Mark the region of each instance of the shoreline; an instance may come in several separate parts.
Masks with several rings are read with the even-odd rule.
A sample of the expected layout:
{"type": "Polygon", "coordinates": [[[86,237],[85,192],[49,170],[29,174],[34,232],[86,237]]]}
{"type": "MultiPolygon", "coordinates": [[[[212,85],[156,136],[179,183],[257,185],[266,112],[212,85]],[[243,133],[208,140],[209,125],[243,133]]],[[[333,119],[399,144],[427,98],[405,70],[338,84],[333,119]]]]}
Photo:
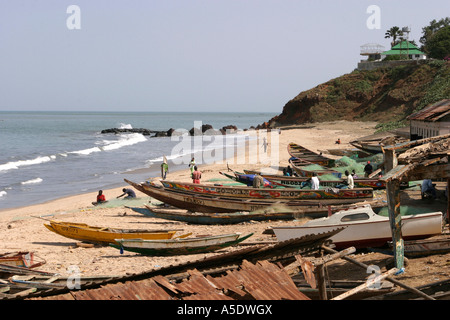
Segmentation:
{"type": "MultiPolygon", "coordinates": [[[[41,202],[6,208],[0,208],[0,215],[4,212],[42,205],[49,204],[56,201],[60,201],[67,198],[89,195],[95,200],[98,190],[110,191],[111,190],[118,190],[119,194],[122,194],[121,189],[125,187],[129,187],[129,185],[125,183],[121,177],[128,176],[129,179],[133,179],[130,176],[146,175],[150,177],[149,179],[155,179],[160,177],[160,169],[159,167],[161,162],[153,162],[155,163],[148,167],[143,167],[127,171],[121,172],[117,175],[120,179],[120,181],[113,183],[109,183],[109,185],[115,185],[112,187],[104,186],[95,190],[88,191],[75,193],[57,197],[52,199],[44,200],[41,202]]],[[[175,173],[183,171],[186,164],[174,164],[174,160],[168,160],[169,164],[169,172],[175,173]],[[175,170],[172,168],[177,168],[175,170]]],[[[236,156],[237,153],[239,152],[237,146],[233,148],[234,152],[234,155],[230,156],[230,158],[222,160],[225,161],[236,156]]],[[[203,159],[203,153],[206,151],[196,151],[193,155],[201,154],[203,159]]],[[[186,155],[183,155],[179,157],[186,157],[186,155]]]]}
{"type": "MultiPolygon", "coordinates": [[[[272,236],[264,233],[265,228],[277,225],[292,225],[293,221],[278,221],[252,222],[235,225],[191,225],[180,222],[147,217],[126,207],[128,200],[115,201],[112,207],[92,206],[98,191],[61,198],[40,204],[0,211],[0,224],[2,231],[0,238],[3,244],[1,253],[20,251],[30,251],[47,261],[39,270],[65,275],[69,275],[71,266],[76,266],[83,275],[113,275],[121,276],[148,271],[156,268],[199,259],[218,254],[213,253],[194,255],[163,257],[153,257],[127,253],[121,255],[116,248],[102,246],[90,248],[82,248],[77,246],[78,241],[66,238],[50,231],[44,227],[45,220],[67,221],[105,227],[128,229],[184,229],[179,234],[192,232],[192,236],[225,234],[239,232],[244,235],[254,233],[247,241],[253,242],[264,241],[273,241],[272,236]],[[46,218],[34,218],[38,216],[46,218]]],[[[287,166],[289,157],[286,146],[291,142],[295,142],[313,150],[326,149],[347,148],[350,140],[373,133],[375,124],[361,123],[334,122],[314,125],[314,128],[285,130],[268,137],[269,144],[266,155],[260,146],[250,143],[236,150],[235,156],[213,164],[200,165],[199,168],[202,173],[201,183],[217,183],[221,180],[232,182],[218,172],[227,170],[227,164],[234,170],[241,171],[245,169],[258,170],[272,165],[272,155],[276,160],[276,166],[287,166]],[[338,134],[342,142],[341,146],[334,143],[338,134]]],[[[190,172],[186,164],[186,169],[172,172],[169,168],[168,180],[184,182],[190,181],[190,172]]],[[[124,182],[121,187],[103,190],[108,201],[123,193],[121,188],[128,185],[124,182]]],[[[136,190],[137,197],[143,201],[140,207],[153,199],[136,190]]],[[[135,182],[145,181],[148,177],[136,175],[135,182]]]]}
{"type": "MultiPolygon", "coordinates": [[[[71,277],[73,270],[78,270],[81,276],[124,276],[142,273],[168,266],[202,259],[242,248],[238,246],[229,248],[212,253],[162,257],[156,256],[148,256],[127,252],[121,254],[118,249],[107,246],[79,247],[79,241],[66,238],[50,231],[44,226],[45,220],[67,221],[77,223],[84,223],[91,226],[125,229],[152,229],[177,230],[176,236],[189,233],[193,236],[238,233],[245,235],[254,234],[242,243],[272,242],[277,240],[265,231],[270,227],[300,225],[308,219],[302,218],[295,220],[277,220],[258,222],[254,221],[229,225],[198,225],[149,217],[126,207],[131,202],[115,200],[111,207],[93,206],[97,192],[93,192],[61,198],[42,204],[0,211],[0,222],[2,247],[0,253],[30,251],[46,262],[38,270],[71,277]]],[[[277,153],[277,166],[287,166],[289,157],[286,146],[291,142],[298,143],[314,151],[341,148],[351,148],[348,142],[374,132],[375,124],[348,122],[339,121],[312,125],[306,129],[281,130],[280,134],[274,137],[273,143],[278,142],[277,146],[269,142],[269,152],[273,148],[277,153]],[[338,136],[341,140],[341,145],[334,144],[338,136]]],[[[416,286],[447,279],[449,271],[448,254],[417,259],[411,259],[404,275],[398,276],[398,280],[410,286],[416,286]]],[[[238,171],[245,169],[261,170],[271,164],[255,160],[254,155],[264,150],[258,146],[250,144],[246,153],[239,152],[242,158],[235,157],[230,167],[238,171]]],[[[328,267],[330,279],[350,279],[361,280],[367,278],[366,270],[346,265],[342,268],[343,261],[337,261],[328,267]]],[[[219,171],[228,169],[226,160],[219,164],[201,165],[202,183],[218,183],[218,181],[232,181],[220,175],[219,171]]],[[[377,265],[381,269],[386,267],[385,262],[389,256],[382,253],[368,252],[356,255],[357,260],[372,265],[377,265]]],[[[169,172],[168,179],[183,182],[190,181],[190,172],[186,165],[186,170],[169,172]]],[[[157,205],[150,197],[137,191],[136,193],[142,202],[133,202],[133,207],[142,207],[146,204],[157,205]]],[[[121,187],[103,190],[108,200],[122,194],[121,187]]],[[[420,202],[420,191],[408,192],[407,197],[411,196],[420,202]]],[[[144,181],[148,178],[142,177],[129,180],[144,181]]],[[[439,201],[435,205],[447,205],[439,201]]],[[[436,209],[430,206],[430,210],[436,209]]]]}
{"type": "MultiPolygon", "coordinates": [[[[277,162],[278,167],[288,165],[287,145],[291,142],[297,142],[312,150],[317,151],[324,149],[337,149],[354,148],[347,143],[358,137],[373,133],[375,130],[376,122],[352,122],[341,120],[337,121],[304,125],[304,127],[284,127],[274,136],[279,138],[277,151],[272,151],[272,143],[268,140],[268,154],[278,153],[277,162]],[[334,137],[330,137],[328,142],[323,141],[323,135],[327,136],[327,133],[338,134],[340,130],[342,144],[336,145],[334,137]],[[305,137],[302,133],[308,132],[312,130],[316,131],[316,134],[305,137]],[[358,130],[350,129],[351,126],[358,127],[358,130]],[[321,140],[319,146],[316,140],[321,140]]],[[[21,210],[27,215],[32,211],[36,211],[43,210],[47,216],[49,210],[62,211],[82,209],[87,206],[89,207],[96,198],[98,191],[94,191],[74,194],[47,201],[40,203],[9,208],[0,209],[0,221],[8,215],[15,214],[21,210]]],[[[245,145],[235,148],[234,155],[221,161],[223,163],[202,164],[197,166],[203,173],[202,183],[205,183],[209,179],[225,178],[217,172],[217,168],[224,172],[228,167],[230,160],[234,159],[230,166],[234,170],[270,168],[260,161],[252,164],[255,158],[251,154],[260,154],[261,150],[255,149],[256,145],[250,146],[247,140],[245,145]]],[[[190,182],[189,171],[186,165],[186,170],[182,169],[180,164],[178,170],[172,171],[169,166],[168,180],[175,180],[183,182],[190,182]]],[[[122,193],[122,188],[130,186],[123,181],[116,183],[121,186],[112,188],[102,189],[109,199],[122,193]]],[[[134,170],[132,174],[140,175],[145,173],[158,172],[159,168],[142,168],[134,170]]],[[[142,177],[137,180],[143,181],[148,179],[157,179],[161,177],[157,174],[156,177],[147,177],[143,180],[142,177]]],[[[256,130],[254,134],[258,135],[266,130],[256,130]]],[[[119,175],[125,175],[128,173],[124,172],[119,175]]],[[[328,156],[338,158],[329,154],[328,156]]]]}

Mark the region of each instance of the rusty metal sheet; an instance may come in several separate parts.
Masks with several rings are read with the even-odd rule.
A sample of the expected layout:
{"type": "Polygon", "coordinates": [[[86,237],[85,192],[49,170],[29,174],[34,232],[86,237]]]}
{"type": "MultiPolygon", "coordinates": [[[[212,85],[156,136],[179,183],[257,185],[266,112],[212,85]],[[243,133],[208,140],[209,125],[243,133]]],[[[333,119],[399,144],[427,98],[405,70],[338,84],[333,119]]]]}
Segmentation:
{"type": "Polygon", "coordinates": [[[224,288],[222,289],[227,292],[230,291],[229,295],[231,295],[242,298],[243,300],[247,293],[247,292],[241,289],[241,284],[231,271],[227,271],[226,276],[212,277],[208,275],[207,279],[212,282],[218,287],[224,288]]]}
{"type": "Polygon", "coordinates": [[[236,296],[227,294],[225,292],[234,292],[233,288],[244,287],[245,298],[261,300],[300,299],[310,299],[299,291],[285,270],[267,261],[260,261],[256,265],[245,260],[240,269],[229,272],[218,281],[212,281],[213,277],[206,277],[197,270],[190,270],[191,277],[179,283],[170,283],[158,277],[157,281],[150,279],[138,281],[131,281],[124,283],[108,284],[99,288],[76,291],[55,297],[48,297],[44,299],[55,299],[60,298],[64,299],[87,300],[165,300],[170,299],[193,300],[232,300],[236,296]],[[166,286],[171,288],[170,293],[165,290],[166,286]],[[227,285],[221,287],[222,283],[227,285]],[[227,277],[227,281],[222,281],[227,277]]]}
{"type": "Polygon", "coordinates": [[[445,99],[426,107],[423,109],[407,117],[408,120],[413,120],[428,121],[432,122],[436,121],[449,114],[450,114],[450,99],[445,99]]]}
{"type": "Polygon", "coordinates": [[[232,271],[246,292],[247,291],[255,300],[280,300],[284,299],[289,300],[308,300],[309,298],[299,291],[292,280],[284,269],[280,269],[273,264],[268,265],[268,261],[254,265],[245,260],[241,267],[241,270],[236,270],[232,271]]]}
{"type": "Polygon", "coordinates": [[[172,284],[168,279],[162,276],[156,276],[152,278],[154,282],[155,281],[158,284],[169,290],[175,294],[177,294],[180,292],[176,289],[178,288],[172,284]]]}
{"type": "MultiPolygon", "coordinates": [[[[138,274],[113,279],[94,282],[83,290],[79,291],[69,291],[68,289],[48,290],[44,292],[38,292],[22,298],[45,297],[52,299],[52,297],[70,292],[74,299],[172,299],[175,293],[169,294],[168,292],[175,290],[172,286],[170,290],[164,289],[164,283],[158,283],[152,280],[148,283],[144,281],[160,275],[164,276],[182,273],[194,268],[198,270],[212,270],[226,266],[235,266],[240,264],[245,260],[254,263],[262,260],[275,261],[282,259],[293,257],[299,253],[305,254],[317,251],[322,245],[328,241],[331,236],[341,231],[341,229],[336,229],[329,232],[317,234],[311,234],[297,239],[293,239],[269,245],[262,245],[254,246],[235,251],[206,258],[161,268],[138,274]],[[143,282],[146,286],[142,288],[139,293],[115,291],[117,289],[112,287],[116,284],[122,285],[132,281],[139,282],[141,286],[143,282]]],[[[234,292],[241,294],[246,291],[236,289],[234,292]]],[[[235,290],[229,284],[228,286],[229,290],[235,290]]],[[[132,291],[135,289],[125,289],[132,291]]],[[[228,281],[224,279],[220,281],[228,281]]]]}

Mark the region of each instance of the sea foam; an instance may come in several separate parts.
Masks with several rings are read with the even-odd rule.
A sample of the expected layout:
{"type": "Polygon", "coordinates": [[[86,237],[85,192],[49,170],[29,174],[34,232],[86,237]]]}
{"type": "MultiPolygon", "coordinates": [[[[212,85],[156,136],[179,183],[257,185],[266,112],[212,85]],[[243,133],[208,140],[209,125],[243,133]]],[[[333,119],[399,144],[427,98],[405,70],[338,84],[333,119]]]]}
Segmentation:
{"type": "Polygon", "coordinates": [[[30,184],[34,184],[39,183],[43,181],[41,178],[35,178],[37,179],[33,179],[26,181],[20,183],[23,185],[30,184]]]}
{"type": "Polygon", "coordinates": [[[133,133],[131,134],[124,134],[120,135],[120,139],[117,141],[108,144],[102,147],[101,148],[105,151],[115,150],[123,147],[133,145],[142,142],[147,141],[147,139],[141,134],[137,133],[133,133]]]}
{"type": "Polygon", "coordinates": [[[17,169],[22,166],[26,166],[44,163],[47,162],[54,160],[57,157],[53,156],[46,156],[42,157],[38,157],[34,159],[26,160],[22,160],[11,162],[5,163],[7,164],[0,165],[0,171],[5,171],[13,169],[17,169]]]}

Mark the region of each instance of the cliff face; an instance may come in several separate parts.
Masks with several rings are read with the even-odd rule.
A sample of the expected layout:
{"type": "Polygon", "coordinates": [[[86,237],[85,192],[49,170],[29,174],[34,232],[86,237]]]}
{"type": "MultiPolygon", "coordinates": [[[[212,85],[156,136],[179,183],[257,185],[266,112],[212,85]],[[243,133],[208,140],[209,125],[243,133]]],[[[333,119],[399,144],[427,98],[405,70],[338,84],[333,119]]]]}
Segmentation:
{"type": "Polygon", "coordinates": [[[407,116],[433,102],[450,97],[450,63],[442,61],[428,61],[418,65],[406,65],[389,68],[361,71],[356,70],[351,73],[331,80],[299,94],[285,105],[281,114],[271,119],[260,127],[274,127],[286,125],[342,120],[375,121],[382,123],[404,120],[407,116]]]}

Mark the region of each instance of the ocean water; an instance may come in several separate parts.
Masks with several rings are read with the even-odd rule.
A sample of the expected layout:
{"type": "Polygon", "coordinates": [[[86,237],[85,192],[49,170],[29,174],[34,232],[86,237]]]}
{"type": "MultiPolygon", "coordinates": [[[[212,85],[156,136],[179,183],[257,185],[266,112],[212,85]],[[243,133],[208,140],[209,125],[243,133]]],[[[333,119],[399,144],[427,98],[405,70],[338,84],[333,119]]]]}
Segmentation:
{"type": "Polygon", "coordinates": [[[116,187],[124,185],[124,178],[134,181],[141,181],[160,175],[160,165],[164,155],[169,161],[170,170],[185,169],[191,157],[195,156],[198,165],[207,164],[233,154],[237,145],[242,145],[249,136],[244,134],[217,135],[191,137],[185,134],[173,137],[159,137],[145,136],[139,133],[101,134],[102,129],[119,128],[144,128],[157,131],[165,131],[172,128],[181,132],[209,123],[215,130],[227,125],[234,125],[243,130],[267,121],[275,115],[271,113],[118,113],[82,112],[0,112],[0,209],[11,208],[40,203],[70,195],[78,194],[116,187]]]}

